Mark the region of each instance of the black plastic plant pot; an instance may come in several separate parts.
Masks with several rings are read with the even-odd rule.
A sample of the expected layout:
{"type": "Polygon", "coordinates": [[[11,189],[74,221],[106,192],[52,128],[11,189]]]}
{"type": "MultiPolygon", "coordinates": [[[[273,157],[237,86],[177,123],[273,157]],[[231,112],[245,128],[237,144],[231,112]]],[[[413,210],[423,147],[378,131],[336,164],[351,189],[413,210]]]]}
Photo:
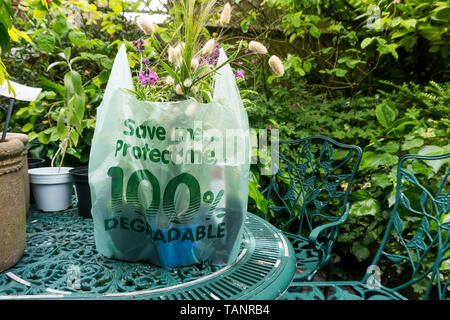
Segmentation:
{"type": "MultiPolygon", "coordinates": [[[[36,158],[28,158],[28,169],[32,169],[41,167],[44,165],[45,161],[44,159],[36,158]]],[[[32,192],[31,191],[31,184],[30,186],[30,204],[34,204],[35,202],[35,200],[32,192]]]]}
{"type": "Polygon", "coordinates": [[[88,167],[88,166],[71,169],[69,172],[74,182],[77,196],[78,204],[78,211],[81,216],[85,218],[92,218],[91,211],[91,200],[90,189],[88,181],[88,167]]]}
{"type": "Polygon", "coordinates": [[[45,161],[44,159],[37,158],[28,158],[28,169],[32,169],[36,168],[41,167],[44,165],[45,161]]]}

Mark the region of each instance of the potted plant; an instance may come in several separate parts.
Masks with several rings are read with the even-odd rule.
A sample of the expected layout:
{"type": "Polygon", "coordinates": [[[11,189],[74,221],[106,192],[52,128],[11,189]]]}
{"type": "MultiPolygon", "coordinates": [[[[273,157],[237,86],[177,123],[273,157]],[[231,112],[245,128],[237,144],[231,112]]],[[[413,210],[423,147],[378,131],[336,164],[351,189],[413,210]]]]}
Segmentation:
{"type": "MultiPolygon", "coordinates": [[[[159,39],[158,30],[148,15],[139,16],[137,23],[146,36],[132,42],[132,56],[138,57],[137,69],[133,78],[125,45],[120,46],[98,114],[89,160],[89,181],[92,193],[92,208],[97,250],[106,256],[129,261],[146,261],[168,268],[202,262],[220,265],[232,263],[237,257],[242,236],[248,198],[249,152],[250,148],[248,119],[236,81],[243,76],[241,70],[233,71],[230,63],[240,56],[242,40],[228,59],[224,45],[221,49],[218,37],[212,37],[205,29],[215,12],[215,1],[176,1],[174,30],[167,31],[171,38],[159,39]],[[236,149],[242,154],[242,163],[218,156],[221,149],[215,142],[223,143],[227,131],[234,131],[242,147],[236,149]]],[[[261,42],[251,41],[248,45],[249,54],[267,55],[267,50],[261,42]]],[[[268,61],[274,73],[280,76],[285,72],[280,58],[272,56],[268,61]]],[[[220,15],[219,23],[224,28],[231,20],[231,6],[226,3],[220,15]]]]}
{"type": "Polygon", "coordinates": [[[37,208],[42,211],[59,211],[64,210],[71,206],[72,202],[72,198],[73,180],[69,172],[73,167],[62,167],[67,148],[72,148],[77,145],[79,137],[82,131],[81,124],[83,120],[86,99],[82,84],[81,75],[72,68],[74,62],[80,60],[79,57],[71,59],[71,48],[66,48],[63,52],[58,55],[65,60],[53,63],[49,65],[48,70],[57,65],[67,65],[69,71],[65,74],[64,79],[65,92],[64,97],[64,107],[61,108],[56,127],[56,133],[60,141],[59,147],[53,156],[50,167],[42,167],[29,170],[30,181],[37,208]],[[55,162],[59,157],[59,166],[54,166],[55,162]]]}

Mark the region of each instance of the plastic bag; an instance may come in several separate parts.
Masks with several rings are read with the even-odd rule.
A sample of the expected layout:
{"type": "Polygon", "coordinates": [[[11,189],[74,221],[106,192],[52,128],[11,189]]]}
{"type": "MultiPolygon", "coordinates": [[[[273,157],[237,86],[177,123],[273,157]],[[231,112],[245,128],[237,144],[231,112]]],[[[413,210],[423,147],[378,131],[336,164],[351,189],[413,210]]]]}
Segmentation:
{"type": "MultiPolygon", "coordinates": [[[[243,106],[231,67],[227,64],[216,73],[213,103],[203,104],[192,101],[168,102],[160,103],[139,101],[127,89],[134,89],[124,44],[116,57],[102,102],[97,112],[97,118],[89,162],[89,182],[91,191],[95,241],[97,250],[107,257],[128,261],[144,261],[169,268],[197,263],[224,265],[232,263],[237,257],[242,239],[244,221],[247,210],[250,146],[247,115],[243,106]]],[[[218,65],[227,60],[225,53],[221,50],[218,65]]]]}

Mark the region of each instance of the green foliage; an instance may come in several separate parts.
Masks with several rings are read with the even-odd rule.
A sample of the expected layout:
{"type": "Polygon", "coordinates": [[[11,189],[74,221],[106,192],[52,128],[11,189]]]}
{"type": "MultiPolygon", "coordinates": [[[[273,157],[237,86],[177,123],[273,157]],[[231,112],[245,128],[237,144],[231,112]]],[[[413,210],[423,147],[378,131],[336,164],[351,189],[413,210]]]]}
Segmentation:
{"type": "MultiPolygon", "coordinates": [[[[432,82],[424,86],[408,83],[397,85],[383,80],[377,94],[372,97],[356,96],[350,98],[343,96],[331,100],[313,90],[300,86],[272,88],[271,98],[267,101],[262,96],[252,96],[253,104],[248,110],[251,127],[267,129],[269,125],[280,130],[280,140],[290,140],[320,134],[332,137],[342,142],[362,146],[364,152],[360,167],[353,185],[350,200],[352,205],[347,222],[343,224],[336,247],[340,255],[353,254],[358,261],[370,262],[381,240],[394,200],[393,192],[396,181],[396,167],[399,157],[408,153],[429,155],[450,152],[449,134],[450,130],[448,114],[450,114],[449,83],[439,84],[432,82]]],[[[274,224],[280,225],[283,217],[264,212],[258,195],[253,190],[250,194],[250,205],[254,205],[254,211],[258,211],[270,218],[274,224]]],[[[439,168],[418,166],[412,172],[435,172],[439,168]]],[[[262,177],[254,182],[264,185],[262,177]]]]}
{"type": "Polygon", "coordinates": [[[112,28],[113,25],[122,26],[126,18],[109,10],[103,15],[95,5],[87,2],[53,1],[47,6],[40,1],[23,1],[19,7],[22,13],[17,15],[15,21],[16,25],[30,34],[33,42],[27,45],[17,47],[4,57],[14,79],[24,84],[44,88],[37,100],[28,104],[17,102],[11,125],[18,130],[27,133],[32,144],[30,152],[36,156],[52,159],[56,156],[55,161],[74,166],[88,162],[91,140],[95,126],[96,108],[100,103],[116,51],[115,45],[121,45],[114,37],[125,38],[125,34],[137,34],[136,26],[129,24],[124,28],[112,28]],[[117,34],[102,31],[100,27],[107,20],[110,30],[114,29],[117,34]]]}
{"type": "Polygon", "coordinates": [[[435,0],[422,1],[418,0],[396,2],[391,0],[371,1],[316,1],[312,0],[300,1],[270,0],[262,2],[263,9],[249,12],[242,22],[246,25],[246,33],[251,21],[254,25],[263,20],[268,29],[263,32],[266,37],[273,37],[281,31],[285,41],[291,44],[286,51],[286,68],[295,71],[296,76],[306,80],[327,92],[343,89],[352,90],[368,90],[373,82],[379,79],[397,79],[406,72],[412,80],[430,80],[434,77],[448,79],[448,75],[442,74],[442,68],[448,68],[450,5],[446,2],[435,0]]]}

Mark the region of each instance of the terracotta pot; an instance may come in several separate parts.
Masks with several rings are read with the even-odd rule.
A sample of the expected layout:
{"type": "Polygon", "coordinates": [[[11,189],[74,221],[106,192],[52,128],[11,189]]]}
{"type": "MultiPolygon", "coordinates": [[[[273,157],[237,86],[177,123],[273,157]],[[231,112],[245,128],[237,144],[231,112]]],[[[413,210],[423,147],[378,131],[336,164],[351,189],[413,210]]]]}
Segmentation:
{"type": "Polygon", "coordinates": [[[27,168],[27,153],[26,144],[28,140],[27,136],[22,134],[8,134],[5,142],[0,143],[0,186],[3,186],[0,191],[0,272],[9,268],[16,264],[20,259],[25,249],[26,231],[26,221],[27,205],[29,190],[27,168]]]}

